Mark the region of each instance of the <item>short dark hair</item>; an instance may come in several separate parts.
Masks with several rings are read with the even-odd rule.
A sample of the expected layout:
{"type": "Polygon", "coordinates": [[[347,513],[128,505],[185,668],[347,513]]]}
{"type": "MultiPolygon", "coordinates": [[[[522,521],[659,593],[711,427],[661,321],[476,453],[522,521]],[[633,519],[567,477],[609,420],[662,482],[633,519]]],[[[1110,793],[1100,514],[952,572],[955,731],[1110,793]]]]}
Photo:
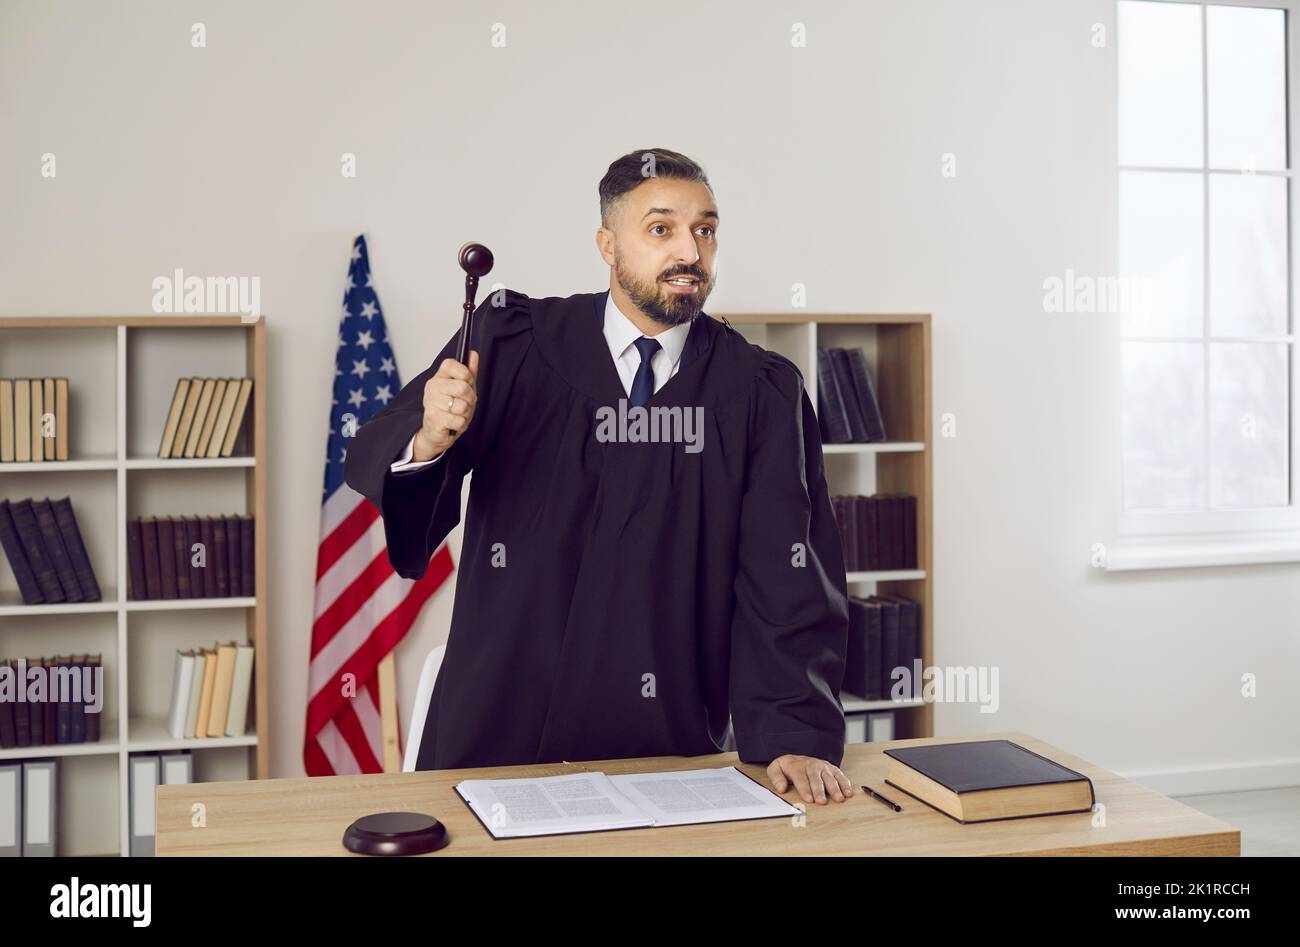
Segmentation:
{"type": "Polygon", "coordinates": [[[632,151],[611,163],[599,184],[601,225],[608,226],[611,208],[621,197],[651,177],[681,179],[700,182],[712,190],[704,170],[697,162],[682,154],[664,148],[649,148],[632,151]]]}

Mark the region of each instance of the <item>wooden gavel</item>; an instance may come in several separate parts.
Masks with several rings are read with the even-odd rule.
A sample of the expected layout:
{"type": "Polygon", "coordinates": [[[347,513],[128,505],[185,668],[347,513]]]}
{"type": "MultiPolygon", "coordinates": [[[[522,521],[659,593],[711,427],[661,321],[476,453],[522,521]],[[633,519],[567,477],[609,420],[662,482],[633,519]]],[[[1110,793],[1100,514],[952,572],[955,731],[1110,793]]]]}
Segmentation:
{"type": "Polygon", "coordinates": [[[465,285],[465,298],[459,352],[459,361],[468,367],[476,291],[480,277],[484,276],[492,270],[494,258],[490,250],[482,244],[470,242],[461,247],[458,257],[460,266],[466,272],[465,285]]]}

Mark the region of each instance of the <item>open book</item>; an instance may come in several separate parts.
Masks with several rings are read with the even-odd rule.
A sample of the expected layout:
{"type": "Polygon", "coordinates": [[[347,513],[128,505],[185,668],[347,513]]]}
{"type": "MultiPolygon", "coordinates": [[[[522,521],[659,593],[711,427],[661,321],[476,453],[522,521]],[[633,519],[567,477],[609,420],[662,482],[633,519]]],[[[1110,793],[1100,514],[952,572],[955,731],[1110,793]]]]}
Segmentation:
{"type": "Polygon", "coordinates": [[[781,817],[799,814],[800,810],[733,767],[609,776],[600,771],[550,777],[463,781],[454,787],[494,838],[506,838],[781,817]]]}

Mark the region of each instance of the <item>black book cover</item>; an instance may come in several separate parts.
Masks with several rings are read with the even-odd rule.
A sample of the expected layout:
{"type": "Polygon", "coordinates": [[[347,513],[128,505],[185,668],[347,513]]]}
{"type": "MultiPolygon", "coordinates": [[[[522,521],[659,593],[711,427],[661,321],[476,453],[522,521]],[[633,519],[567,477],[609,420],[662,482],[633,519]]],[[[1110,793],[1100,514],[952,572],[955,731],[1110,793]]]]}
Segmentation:
{"type": "Polygon", "coordinates": [[[881,657],[881,671],[880,682],[882,700],[893,700],[893,672],[899,663],[899,608],[897,604],[873,595],[871,600],[878,603],[882,614],[881,657]]]}
{"type": "Polygon", "coordinates": [[[241,533],[241,550],[242,566],[241,573],[242,585],[240,595],[247,597],[252,597],[256,595],[255,578],[255,537],[254,520],[252,516],[243,516],[240,521],[241,533]]]}
{"type": "Polygon", "coordinates": [[[201,569],[203,576],[204,597],[212,598],[217,596],[216,568],[214,563],[215,555],[215,546],[213,521],[211,517],[203,517],[200,521],[200,541],[203,547],[203,565],[201,569]]]}
{"type": "Polygon", "coordinates": [[[187,565],[189,569],[191,597],[198,598],[208,597],[205,585],[205,569],[199,565],[195,546],[202,546],[203,539],[200,521],[198,517],[184,517],[187,565]]]}
{"type": "Polygon", "coordinates": [[[127,520],[128,587],[128,598],[132,600],[143,600],[148,598],[144,562],[141,523],[140,518],[132,517],[127,520]]]}
{"type": "Polygon", "coordinates": [[[90,602],[101,601],[102,594],[91,565],[69,496],[53,501],[53,511],[84,600],[90,602]]]}
{"type": "Polygon", "coordinates": [[[230,593],[229,576],[227,570],[228,554],[225,519],[219,517],[211,518],[213,533],[213,545],[209,550],[209,566],[215,575],[216,583],[216,597],[228,597],[230,593]]]}
{"type": "Polygon", "coordinates": [[[60,603],[66,600],[54,566],[45,548],[31,499],[24,499],[10,503],[10,510],[26,556],[44,597],[47,603],[60,603]]]}
{"type": "Polygon", "coordinates": [[[860,403],[855,393],[853,375],[848,350],[841,348],[833,348],[829,351],[837,386],[850,432],[850,439],[854,442],[866,442],[868,438],[866,420],[860,403]]]}
{"type": "Polygon", "coordinates": [[[849,371],[856,400],[864,416],[865,438],[866,442],[878,442],[886,440],[885,428],[877,397],[868,367],[864,350],[857,348],[848,351],[849,371]]]}
{"type": "Polygon", "coordinates": [[[920,650],[920,604],[903,596],[883,596],[884,599],[897,604],[899,617],[898,652],[897,665],[909,668],[909,676],[904,679],[903,700],[921,696],[923,683],[916,675],[914,662],[921,657],[920,650]]]}
{"type": "Polygon", "coordinates": [[[851,596],[848,603],[849,609],[849,621],[844,675],[840,691],[866,698],[869,689],[868,672],[865,603],[851,596]]]}
{"type": "Polygon", "coordinates": [[[918,568],[917,533],[917,497],[908,495],[903,498],[903,557],[902,568],[913,569],[918,568]]]}
{"type": "Polygon", "coordinates": [[[159,555],[157,520],[153,517],[143,517],[140,522],[141,536],[144,564],[146,591],[146,599],[157,600],[163,597],[162,592],[161,571],[159,555]]]}
{"type": "MultiPolygon", "coordinates": [[[[70,701],[60,698],[57,702],[57,744],[66,744],[71,742],[71,710],[70,701]]],[[[70,658],[59,657],[56,662],[56,670],[71,667],[70,658]]],[[[60,693],[58,697],[62,698],[68,695],[60,693]]],[[[67,674],[59,674],[58,677],[64,678],[67,674]]]]}
{"type": "MultiPolygon", "coordinates": [[[[17,747],[28,747],[32,745],[31,735],[29,703],[25,701],[20,702],[15,700],[12,705],[13,711],[13,722],[17,747]]],[[[13,674],[16,684],[23,670],[17,660],[11,660],[7,662],[13,674]]]]}
{"type": "MultiPolygon", "coordinates": [[[[101,734],[101,723],[103,708],[106,704],[106,695],[100,693],[101,707],[100,712],[93,712],[88,708],[92,702],[87,695],[84,704],[83,713],[84,719],[84,742],[99,742],[101,734]]],[[[92,683],[94,681],[95,671],[102,665],[102,655],[88,656],[87,665],[91,670],[92,683]]]]}
{"type": "Polygon", "coordinates": [[[184,518],[172,517],[172,548],[177,598],[184,599],[193,597],[191,586],[191,569],[187,552],[187,527],[184,518]]]}
{"type": "Polygon", "coordinates": [[[9,500],[0,500],[0,546],[3,550],[16,580],[23,603],[27,605],[42,604],[45,600],[35,574],[29,562],[11,512],[9,500]]]}
{"type": "Polygon", "coordinates": [[[865,615],[866,655],[868,674],[868,691],[865,697],[870,700],[882,700],[885,695],[881,689],[883,654],[883,609],[876,602],[868,601],[865,615]]]}
{"type": "Polygon", "coordinates": [[[53,565],[66,601],[71,602],[81,602],[83,598],[77,579],[50,501],[48,497],[39,501],[33,501],[33,508],[45,547],[53,565]]]}
{"type": "Polygon", "coordinates": [[[0,749],[14,748],[17,744],[14,708],[18,705],[9,701],[0,701],[0,749]]]}
{"type": "Polygon", "coordinates": [[[864,497],[862,514],[864,521],[862,532],[866,546],[864,557],[864,568],[868,571],[877,571],[881,569],[880,540],[879,498],[875,496],[864,497]]]}
{"type": "Polygon", "coordinates": [[[161,593],[163,599],[178,599],[177,580],[175,558],[174,520],[170,517],[159,517],[156,523],[161,593]]]}
{"type": "MultiPolygon", "coordinates": [[[[29,724],[31,732],[31,745],[40,746],[47,744],[45,729],[45,713],[44,698],[37,701],[29,701],[29,724]]],[[[42,663],[40,658],[27,658],[27,668],[42,668],[42,663]]]]}
{"type": "Polygon", "coordinates": [[[831,357],[825,350],[819,347],[817,355],[818,367],[818,418],[823,443],[849,443],[851,438],[851,431],[837,382],[831,357]]]}
{"type": "Polygon", "coordinates": [[[227,547],[227,571],[229,586],[229,595],[238,596],[242,588],[242,552],[241,547],[242,535],[239,515],[225,517],[225,527],[227,547]]]}
{"type": "Polygon", "coordinates": [[[958,794],[988,790],[1080,781],[1092,782],[1087,777],[1009,740],[987,740],[925,745],[884,749],[884,753],[953,792],[958,794]]]}
{"type": "Polygon", "coordinates": [[[57,744],[57,737],[58,706],[48,684],[53,678],[53,671],[56,666],[56,659],[43,656],[42,661],[47,683],[46,700],[44,706],[44,728],[46,744],[57,744]]]}
{"type": "Polygon", "coordinates": [[[86,718],[85,709],[84,675],[82,670],[85,665],[85,656],[75,656],[69,666],[73,668],[77,682],[76,689],[70,692],[68,705],[69,709],[69,743],[84,743],[86,718]]]}

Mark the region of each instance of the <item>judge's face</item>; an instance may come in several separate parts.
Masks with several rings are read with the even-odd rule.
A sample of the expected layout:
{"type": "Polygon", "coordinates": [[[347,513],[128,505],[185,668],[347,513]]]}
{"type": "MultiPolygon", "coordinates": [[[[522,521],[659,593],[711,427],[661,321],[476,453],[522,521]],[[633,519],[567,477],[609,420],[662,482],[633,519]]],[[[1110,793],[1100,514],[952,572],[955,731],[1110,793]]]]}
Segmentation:
{"type": "Polygon", "coordinates": [[[651,320],[669,326],[689,322],[701,312],[715,281],[718,217],[715,201],[708,187],[699,182],[665,178],[650,178],[623,196],[619,205],[614,206],[608,228],[602,228],[598,235],[599,247],[619,286],[635,306],[651,320]]]}

